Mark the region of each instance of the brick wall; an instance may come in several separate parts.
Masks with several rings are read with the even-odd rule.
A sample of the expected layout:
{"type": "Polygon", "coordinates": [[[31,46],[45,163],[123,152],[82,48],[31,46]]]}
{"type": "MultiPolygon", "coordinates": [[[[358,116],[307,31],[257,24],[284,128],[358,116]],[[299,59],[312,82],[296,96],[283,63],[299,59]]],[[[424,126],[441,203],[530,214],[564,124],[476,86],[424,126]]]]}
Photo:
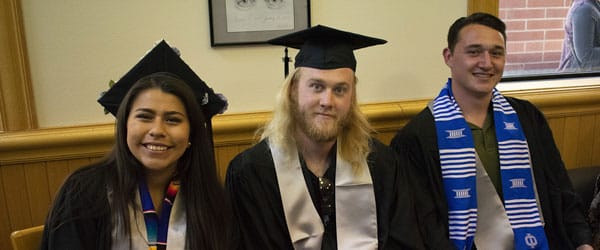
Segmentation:
{"type": "Polygon", "coordinates": [[[564,33],[564,21],[572,1],[573,0],[499,0],[499,17],[507,24],[507,57],[504,76],[554,72],[558,66],[560,58],[564,33]]]}

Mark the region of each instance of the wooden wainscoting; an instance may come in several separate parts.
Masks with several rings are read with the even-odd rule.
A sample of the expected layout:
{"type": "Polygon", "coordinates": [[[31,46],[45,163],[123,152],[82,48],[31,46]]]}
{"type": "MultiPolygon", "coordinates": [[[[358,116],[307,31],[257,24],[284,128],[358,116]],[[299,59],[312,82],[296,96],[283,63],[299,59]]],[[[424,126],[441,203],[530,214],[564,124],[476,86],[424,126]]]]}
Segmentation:
{"type": "MultiPolygon", "coordinates": [[[[9,242],[9,235],[12,231],[43,224],[48,209],[55,194],[67,175],[76,169],[100,158],[109,150],[113,142],[113,124],[42,129],[27,131],[0,133],[0,249],[11,249],[9,242]]],[[[548,119],[567,168],[575,168],[593,165],[600,165],[600,86],[570,89],[550,89],[532,92],[515,92],[506,94],[530,100],[542,110],[548,119]]],[[[219,175],[223,178],[229,161],[238,153],[256,142],[255,131],[271,118],[269,112],[220,115],[214,118],[213,124],[214,130],[215,152],[219,175]]],[[[405,101],[361,105],[362,109],[378,132],[376,136],[385,143],[389,142],[397,130],[426,106],[428,100],[411,100],[405,101]]]]}

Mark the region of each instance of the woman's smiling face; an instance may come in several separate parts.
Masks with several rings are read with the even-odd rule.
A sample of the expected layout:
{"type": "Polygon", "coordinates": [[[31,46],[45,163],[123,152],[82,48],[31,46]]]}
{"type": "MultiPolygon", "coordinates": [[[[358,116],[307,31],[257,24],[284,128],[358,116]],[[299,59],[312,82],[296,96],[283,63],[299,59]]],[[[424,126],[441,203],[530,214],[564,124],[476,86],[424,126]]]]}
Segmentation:
{"type": "Polygon", "coordinates": [[[130,112],[127,121],[127,144],[129,149],[138,161],[142,163],[146,170],[153,172],[175,171],[178,159],[182,156],[189,145],[190,125],[185,107],[181,100],[175,95],[163,92],[158,88],[152,88],[141,91],[132,104],[130,112]]]}

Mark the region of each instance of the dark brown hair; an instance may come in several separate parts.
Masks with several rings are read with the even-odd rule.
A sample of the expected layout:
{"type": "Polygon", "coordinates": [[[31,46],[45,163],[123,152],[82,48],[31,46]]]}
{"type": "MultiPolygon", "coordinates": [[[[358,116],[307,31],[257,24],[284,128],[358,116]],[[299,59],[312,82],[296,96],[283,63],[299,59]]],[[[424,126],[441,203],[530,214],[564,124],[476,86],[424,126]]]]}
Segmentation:
{"type": "Polygon", "coordinates": [[[466,17],[462,17],[458,19],[453,23],[449,29],[447,37],[447,45],[451,52],[453,52],[455,47],[458,42],[459,36],[460,31],[466,26],[472,24],[478,24],[486,26],[496,30],[501,33],[506,43],[506,27],[503,21],[496,17],[490,14],[486,13],[474,13],[466,17]]]}
{"type": "Polygon", "coordinates": [[[87,228],[91,222],[100,233],[96,235],[82,231],[79,239],[85,248],[102,247],[111,247],[112,243],[111,232],[117,229],[120,238],[130,239],[131,225],[136,222],[130,221],[129,207],[133,206],[136,213],[141,213],[141,208],[137,207],[136,196],[139,180],[144,178],[144,166],[133,156],[127,145],[127,121],[133,103],[141,92],[150,89],[157,89],[175,96],[182,102],[185,107],[190,125],[190,146],[178,160],[175,178],[180,181],[180,189],[177,196],[184,199],[186,218],[185,249],[229,249],[230,239],[231,212],[222,186],[217,175],[212,143],[208,135],[207,123],[191,88],[176,76],[169,73],[155,73],[139,79],[131,88],[123,99],[116,115],[117,120],[115,128],[116,140],[111,152],[99,161],[74,172],[63,185],[48,217],[47,230],[51,232],[59,232],[63,225],[70,224],[78,229],[87,228]]]}
{"type": "Polygon", "coordinates": [[[213,148],[208,134],[207,123],[191,88],[184,82],[176,76],[169,73],[160,72],[143,77],[134,84],[123,100],[117,113],[116,134],[116,145],[112,152],[116,163],[117,173],[114,179],[113,206],[113,214],[122,216],[125,221],[129,218],[127,206],[134,202],[138,179],[143,175],[143,167],[131,153],[127,146],[127,122],[132,104],[141,92],[148,89],[157,88],[166,93],[174,95],[184,104],[190,124],[190,133],[189,138],[191,145],[177,162],[177,174],[175,178],[181,181],[180,193],[185,199],[187,225],[186,236],[186,249],[223,249],[229,240],[224,238],[228,235],[227,228],[229,215],[225,200],[223,188],[217,176],[213,148]]]}

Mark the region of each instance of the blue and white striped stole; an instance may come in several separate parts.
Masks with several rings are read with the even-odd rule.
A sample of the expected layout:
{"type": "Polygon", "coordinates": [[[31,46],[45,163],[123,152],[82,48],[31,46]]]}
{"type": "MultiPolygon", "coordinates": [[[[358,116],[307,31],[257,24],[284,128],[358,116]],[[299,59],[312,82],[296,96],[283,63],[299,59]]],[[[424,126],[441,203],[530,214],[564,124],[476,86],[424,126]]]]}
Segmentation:
{"type": "MultiPolygon", "coordinates": [[[[435,120],[442,175],[448,207],[450,239],[458,249],[472,249],[477,223],[476,161],[476,152],[470,129],[462,113],[451,92],[451,78],[434,100],[432,111],[435,120]]],[[[494,88],[492,103],[493,107],[494,121],[498,143],[501,179],[505,208],[515,236],[515,249],[549,249],[536,200],[535,186],[532,174],[528,147],[516,113],[512,107],[498,91],[494,88]]]]}

